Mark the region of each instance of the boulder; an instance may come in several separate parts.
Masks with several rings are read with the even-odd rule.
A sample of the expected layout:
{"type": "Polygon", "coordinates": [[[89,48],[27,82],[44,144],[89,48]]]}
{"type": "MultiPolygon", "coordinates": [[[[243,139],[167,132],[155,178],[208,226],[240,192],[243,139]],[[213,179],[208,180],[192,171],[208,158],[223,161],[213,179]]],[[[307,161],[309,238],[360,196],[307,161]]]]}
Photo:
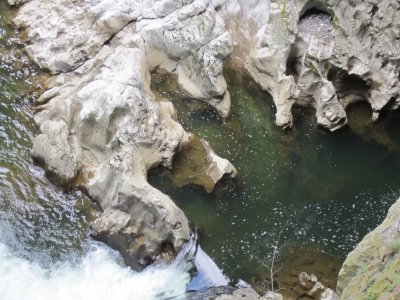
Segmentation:
{"type": "Polygon", "coordinates": [[[400,294],[400,279],[399,275],[400,265],[400,225],[399,221],[400,209],[400,200],[398,200],[390,209],[388,214],[384,221],[375,229],[367,235],[347,257],[339,274],[337,289],[341,299],[347,300],[368,299],[398,299],[400,294]]]}
{"type": "Polygon", "coordinates": [[[317,277],[313,274],[310,275],[302,271],[299,276],[300,289],[295,289],[296,293],[301,297],[306,296],[304,297],[320,300],[338,300],[338,296],[336,292],[331,289],[326,287],[320,282],[319,282],[317,277]]]}
{"type": "Polygon", "coordinates": [[[215,186],[221,179],[234,178],[237,174],[235,167],[227,160],[222,158],[215,154],[209,143],[204,140],[194,136],[192,136],[189,141],[175,158],[171,174],[172,182],[177,186],[181,187],[190,184],[196,184],[204,187],[205,190],[210,193],[214,190],[215,186]]]}
{"type": "Polygon", "coordinates": [[[251,300],[282,300],[283,296],[277,293],[269,292],[265,295],[261,296],[253,289],[249,287],[234,288],[234,287],[225,286],[223,287],[216,287],[207,289],[203,291],[197,292],[188,293],[185,299],[192,300],[203,300],[207,299],[224,300],[238,300],[242,299],[251,300]]]}
{"type": "Polygon", "coordinates": [[[45,168],[57,177],[57,181],[66,184],[73,184],[75,179],[79,178],[79,182],[92,198],[99,203],[104,211],[102,215],[93,225],[93,232],[96,237],[107,242],[113,247],[121,251],[125,260],[132,266],[134,261],[140,261],[145,266],[157,252],[162,252],[161,245],[170,243],[176,251],[188,240],[189,234],[188,221],[182,212],[168,197],[149,185],[146,179],[148,169],[158,165],[171,166],[173,156],[188,139],[188,135],[178,123],[173,120],[174,110],[172,104],[168,102],[157,103],[149,89],[149,75],[144,52],[139,49],[119,45],[114,47],[104,45],[100,52],[74,71],[58,75],[50,85],[50,89],[38,99],[34,118],[42,133],[34,140],[33,155],[36,159],[44,164],[45,168]]]}
{"type": "MultiPolygon", "coordinates": [[[[165,252],[176,254],[189,237],[189,225],[186,217],[170,198],[148,184],[147,179],[148,170],[157,166],[172,167],[173,158],[189,141],[190,136],[175,119],[176,114],[172,103],[164,100],[156,100],[150,89],[150,71],[160,67],[181,77],[182,89],[195,98],[208,102],[224,115],[228,115],[230,99],[222,73],[222,62],[231,50],[230,38],[210,1],[204,0],[183,1],[171,0],[153,2],[141,0],[87,0],[81,1],[59,0],[31,0],[20,8],[15,19],[15,24],[26,33],[29,44],[26,49],[30,57],[41,67],[56,75],[48,82],[48,89],[35,103],[34,119],[41,132],[34,141],[33,156],[37,162],[42,164],[53,181],[65,187],[80,186],[103,210],[102,216],[93,223],[92,235],[120,251],[127,264],[137,269],[141,269],[165,252]]],[[[209,177],[216,182],[224,173],[235,174],[233,166],[209,150],[207,154],[209,177]]]]}

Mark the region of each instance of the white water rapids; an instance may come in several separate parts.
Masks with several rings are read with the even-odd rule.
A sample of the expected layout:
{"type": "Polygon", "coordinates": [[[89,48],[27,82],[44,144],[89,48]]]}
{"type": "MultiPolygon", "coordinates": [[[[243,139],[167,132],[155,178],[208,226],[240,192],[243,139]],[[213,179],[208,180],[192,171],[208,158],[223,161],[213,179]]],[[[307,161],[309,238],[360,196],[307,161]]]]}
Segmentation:
{"type": "Polygon", "coordinates": [[[19,257],[10,251],[6,245],[0,243],[0,300],[55,300],[72,299],[77,300],[82,299],[110,300],[114,299],[123,300],[136,299],[140,300],[171,299],[184,299],[185,289],[190,277],[187,271],[188,264],[182,260],[177,260],[169,266],[152,266],[139,273],[135,272],[119,263],[117,254],[106,246],[95,242],[90,242],[89,251],[79,262],[68,262],[55,265],[48,270],[35,263],[19,257]]]}

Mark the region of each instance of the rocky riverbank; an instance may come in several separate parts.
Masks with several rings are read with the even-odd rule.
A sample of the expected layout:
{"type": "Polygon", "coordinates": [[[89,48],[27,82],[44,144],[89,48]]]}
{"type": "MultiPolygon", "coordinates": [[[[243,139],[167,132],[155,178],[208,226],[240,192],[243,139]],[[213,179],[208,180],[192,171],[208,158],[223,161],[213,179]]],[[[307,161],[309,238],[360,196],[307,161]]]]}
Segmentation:
{"type": "MultiPolygon", "coordinates": [[[[41,67],[56,75],[48,81],[48,89],[35,103],[35,121],[42,131],[34,141],[33,152],[34,159],[44,166],[52,180],[66,187],[78,184],[103,208],[103,214],[93,225],[93,235],[119,250],[128,264],[138,269],[148,264],[164,251],[176,253],[189,237],[189,224],[183,213],[168,197],[149,185],[146,178],[148,170],[159,165],[170,168],[175,154],[193,139],[175,120],[174,106],[163,99],[156,100],[150,89],[150,71],[158,68],[169,72],[175,70],[179,76],[181,88],[194,97],[210,103],[223,115],[229,114],[229,96],[222,74],[222,61],[231,51],[230,39],[212,5],[207,1],[196,1],[189,3],[170,1],[154,6],[149,3],[97,1],[72,2],[60,1],[31,1],[19,9],[14,23],[25,33],[29,44],[26,49],[30,57],[41,67]]],[[[204,149],[204,153],[214,185],[223,175],[235,176],[236,171],[230,163],[213,154],[211,160],[206,157],[211,150],[204,149]]]]}
{"type": "MultiPolygon", "coordinates": [[[[347,123],[346,107],[357,101],[366,101],[372,106],[372,119],[377,120],[382,109],[397,109],[400,102],[399,26],[396,18],[400,9],[398,1],[245,1],[171,0],[157,1],[94,1],[44,0],[9,1],[10,5],[26,3],[19,8],[15,21],[28,43],[26,51],[39,66],[53,75],[47,84],[48,89],[35,103],[35,120],[41,132],[34,141],[33,156],[46,170],[54,182],[65,187],[80,187],[103,208],[103,215],[93,223],[93,235],[121,252],[127,264],[139,269],[160,257],[174,255],[190,239],[188,219],[169,197],[147,183],[147,171],[157,166],[171,168],[175,155],[180,152],[180,167],[187,169],[194,164],[207,177],[199,179],[195,174],[190,182],[204,185],[210,192],[221,178],[236,176],[233,165],[216,155],[205,140],[201,142],[183,129],[176,119],[173,105],[164,99],[157,98],[150,89],[151,71],[176,74],[180,88],[188,97],[206,102],[217,110],[222,117],[229,117],[230,95],[222,73],[224,60],[231,54],[239,68],[245,69],[263,89],[271,94],[276,107],[276,123],[284,128],[293,126],[292,108],[294,104],[313,107],[319,124],[333,131],[347,123]],[[185,151],[200,153],[204,156],[194,163],[184,156],[185,151]]],[[[345,298],[348,280],[340,279],[339,288],[345,298]]],[[[175,178],[178,185],[189,183],[178,174],[175,178]]],[[[383,256],[390,260],[395,252],[383,256]]]]}

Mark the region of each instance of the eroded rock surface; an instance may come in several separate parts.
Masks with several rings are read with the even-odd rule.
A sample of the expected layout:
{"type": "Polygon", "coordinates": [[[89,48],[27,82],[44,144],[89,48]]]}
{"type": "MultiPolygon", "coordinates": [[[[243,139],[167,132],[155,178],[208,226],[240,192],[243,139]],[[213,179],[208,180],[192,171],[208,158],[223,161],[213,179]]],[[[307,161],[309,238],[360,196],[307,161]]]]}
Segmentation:
{"type": "Polygon", "coordinates": [[[238,300],[242,299],[255,300],[281,300],[284,298],[278,293],[269,292],[263,296],[261,296],[253,289],[249,287],[238,288],[228,287],[216,287],[208,289],[199,292],[187,293],[186,298],[189,300],[204,300],[208,299],[223,300],[238,300]]]}
{"type": "Polygon", "coordinates": [[[29,1],[31,0],[8,0],[8,3],[11,5],[19,5],[29,1]]]}
{"type": "Polygon", "coordinates": [[[299,276],[299,280],[300,288],[296,290],[296,294],[300,297],[308,297],[313,299],[324,300],[339,300],[338,296],[335,291],[331,289],[324,286],[318,279],[314,274],[309,274],[302,272],[299,276]]]}
{"type": "Polygon", "coordinates": [[[352,252],[347,257],[340,272],[337,289],[341,299],[347,300],[376,299],[399,299],[400,295],[400,218],[400,199],[390,209],[388,215],[381,225],[368,234],[352,252]]]}
{"type": "Polygon", "coordinates": [[[180,78],[182,89],[194,97],[208,102],[225,115],[229,112],[229,96],[222,74],[222,61],[230,52],[230,39],[210,2],[201,0],[187,1],[147,1],[125,0],[116,1],[102,0],[73,1],[69,0],[43,1],[32,0],[20,8],[14,23],[26,31],[29,44],[27,52],[37,64],[56,75],[48,83],[48,89],[35,103],[35,121],[42,131],[34,141],[33,157],[43,165],[52,179],[63,186],[80,185],[103,208],[103,215],[93,223],[93,234],[121,252],[127,264],[139,269],[148,264],[165,249],[176,253],[189,238],[188,220],[170,198],[148,184],[146,171],[159,165],[170,168],[174,155],[188,143],[190,136],[175,119],[175,111],[171,102],[161,100],[157,101],[150,89],[150,71],[159,68],[176,72],[180,78]]]}
{"type": "Polygon", "coordinates": [[[87,0],[83,1],[61,0],[52,1],[32,0],[21,8],[15,20],[18,27],[25,30],[30,43],[27,47],[27,52],[41,67],[49,70],[54,74],[73,70],[98,53],[104,44],[130,23],[129,32],[136,32],[136,36],[132,41],[146,53],[146,59],[150,69],[161,68],[178,73],[180,88],[193,98],[205,101],[214,107],[224,117],[229,116],[230,104],[230,97],[225,80],[222,75],[223,61],[232,51],[231,40],[222,20],[216,13],[212,1],[206,0],[183,1],[179,0],[150,1],[144,0],[121,0],[117,1],[103,0],[87,0]]]}
{"type": "MultiPolygon", "coordinates": [[[[318,124],[333,131],[345,125],[347,120],[345,110],[348,105],[356,101],[368,101],[374,111],[372,118],[376,120],[383,108],[396,109],[400,101],[399,63],[400,43],[398,37],[400,33],[397,19],[400,12],[400,3],[394,0],[348,1],[331,0],[325,1],[272,1],[268,1],[268,10],[264,24],[255,35],[254,44],[247,53],[242,51],[242,55],[249,55],[244,66],[262,88],[271,94],[277,109],[276,122],[280,127],[293,127],[292,105],[296,104],[315,107],[318,124]]],[[[230,11],[245,20],[247,15],[251,15],[247,6],[236,0],[236,7],[228,2],[224,5],[222,11],[230,11]]],[[[260,23],[256,16],[253,28],[257,28],[260,23]]],[[[259,15],[255,9],[251,10],[255,16],[259,15]]],[[[244,42],[253,41],[250,37],[244,42]]]]}
{"type": "Polygon", "coordinates": [[[214,190],[215,186],[221,179],[232,178],[236,177],[237,172],[234,166],[227,160],[222,158],[215,154],[208,142],[193,136],[180,152],[174,161],[174,167],[171,173],[172,182],[177,186],[181,187],[190,184],[196,184],[204,187],[205,190],[210,193],[214,190]]]}

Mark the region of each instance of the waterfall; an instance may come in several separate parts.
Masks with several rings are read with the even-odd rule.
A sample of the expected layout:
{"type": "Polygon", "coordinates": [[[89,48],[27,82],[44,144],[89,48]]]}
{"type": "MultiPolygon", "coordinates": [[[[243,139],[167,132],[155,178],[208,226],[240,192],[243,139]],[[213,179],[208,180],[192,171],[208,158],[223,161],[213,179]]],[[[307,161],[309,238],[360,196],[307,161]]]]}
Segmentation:
{"type": "Polygon", "coordinates": [[[0,299],[5,300],[40,300],[86,299],[106,300],[113,299],[123,300],[134,299],[142,300],[169,299],[184,299],[186,286],[190,279],[188,271],[189,265],[184,259],[178,259],[170,265],[159,265],[151,266],[142,272],[138,273],[123,265],[118,254],[103,244],[93,241],[89,241],[88,249],[83,257],[74,261],[58,263],[49,268],[45,268],[35,262],[30,261],[13,252],[4,244],[0,242],[0,299]]]}

